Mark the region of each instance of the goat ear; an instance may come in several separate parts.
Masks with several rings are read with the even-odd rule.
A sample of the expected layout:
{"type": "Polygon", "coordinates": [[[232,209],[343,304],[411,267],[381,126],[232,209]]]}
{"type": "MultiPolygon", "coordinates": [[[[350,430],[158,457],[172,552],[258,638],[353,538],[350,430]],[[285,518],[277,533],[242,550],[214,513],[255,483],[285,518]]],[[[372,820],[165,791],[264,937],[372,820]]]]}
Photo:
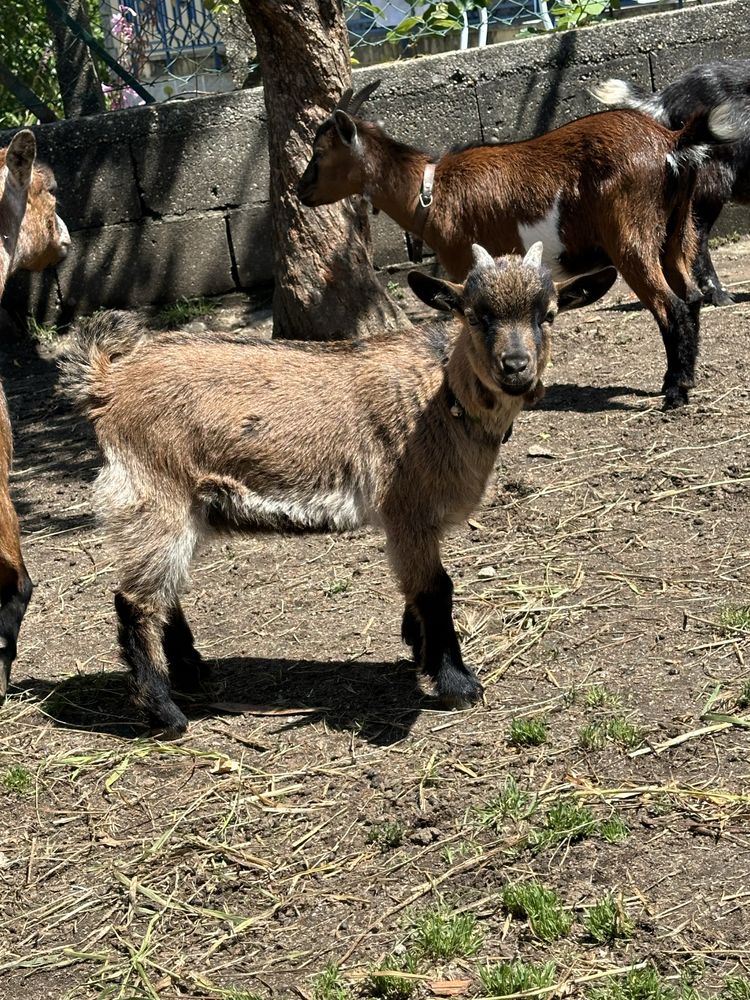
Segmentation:
{"type": "Polygon", "coordinates": [[[34,135],[30,130],[26,129],[19,132],[14,136],[6,152],[6,165],[11,175],[19,186],[23,189],[28,188],[36,154],[36,143],[34,135]]]}
{"type": "Polygon", "coordinates": [[[617,279],[618,273],[614,267],[608,267],[594,273],[577,277],[561,283],[556,283],[556,288],[558,295],[558,311],[561,312],[576,308],[580,308],[596,301],[608,292],[617,279]]]}
{"type": "Polygon", "coordinates": [[[415,270],[408,273],[408,282],[412,290],[419,299],[431,307],[441,311],[463,313],[462,300],[463,286],[430,276],[415,270]]]}
{"type": "Polygon", "coordinates": [[[332,119],[339,137],[344,144],[348,146],[353,146],[357,138],[357,130],[356,125],[351,117],[344,111],[338,109],[333,112],[332,119]]]}
{"type": "Polygon", "coordinates": [[[529,248],[523,259],[523,264],[539,269],[542,265],[543,251],[543,244],[541,241],[537,241],[529,248]]]}

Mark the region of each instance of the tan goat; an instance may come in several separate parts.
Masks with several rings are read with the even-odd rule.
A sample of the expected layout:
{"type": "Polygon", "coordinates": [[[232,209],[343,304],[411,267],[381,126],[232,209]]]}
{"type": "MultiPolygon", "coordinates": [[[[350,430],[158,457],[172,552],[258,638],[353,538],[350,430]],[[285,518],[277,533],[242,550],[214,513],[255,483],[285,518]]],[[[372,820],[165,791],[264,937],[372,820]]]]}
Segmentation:
{"type": "MultiPolygon", "coordinates": [[[[549,353],[550,328],[559,300],[536,244],[525,257],[492,259],[481,247],[474,247],[474,265],[463,287],[413,272],[409,281],[418,295],[436,308],[456,313],[461,323],[341,345],[267,341],[216,334],[160,334],[149,339],[124,313],[100,314],[83,323],[63,362],[63,384],[92,421],[106,463],[97,482],[95,505],[114,543],[120,588],[115,599],[122,653],[131,670],[135,698],[156,728],[170,735],[185,731],[187,720],[170,696],[170,681],[183,690],[199,686],[203,666],[179,603],[196,545],[216,530],[347,530],[369,522],[385,529],[391,564],[406,599],[402,633],[447,706],[475,702],[482,688],[462,659],[452,620],[452,584],[440,560],[440,537],[478,505],[502,442],[526,401],[536,393],[549,353]]],[[[598,296],[601,289],[590,281],[571,283],[560,292],[561,309],[598,296]]]]}
{"type": "MultiPolygon", "coordinates": [[[[1,299],[9,274],[19,269],[38,271],[62,261],[70,242],[66,226],[56,213],[56,191],[54,177],[49,168],[35,164],[36,144],[32,131],[22,130],[15,135],[8,147],[0,150],[0,284],[1,299]]],[[[0,387],[0,704],[4,699],[16,650],[18,633],[32,590],[32,584],[23,561],[17,516],[10,497],[8,480],[12,461],[12,432],[5,395],[0,387]]]]}

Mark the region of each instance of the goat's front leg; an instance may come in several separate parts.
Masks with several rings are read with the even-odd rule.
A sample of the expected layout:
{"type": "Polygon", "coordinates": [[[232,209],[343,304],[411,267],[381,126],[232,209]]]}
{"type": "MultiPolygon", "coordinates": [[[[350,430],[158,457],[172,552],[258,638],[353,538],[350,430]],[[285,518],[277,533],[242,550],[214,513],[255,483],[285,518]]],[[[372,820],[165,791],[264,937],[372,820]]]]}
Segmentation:
{"type": "Polygon", "coordinates": [[[464,663],[452,616],[452,583],[440,561],[437,534],[430,531],[419,531],[400,524],[396,529],[388,530],[388,549],[392,565],[399,580],[406,599],[406,606],[402,623],[402,638],[412,647],[417,664],[434,680],[441,702],[447,707],[458,708],[473,704],[482,696],[482,687],[472,671],[464,663]]]}
{"type": "Polygon", "coordinates": [[[165,738],[171,738],[185,732],[188,723],[186,717],[171,698],[168,663],[164,651],[164,632],[169,608],[156,598],[145,601],[119,591],[115,596],[115,606],[119,621],[119,638],[123,657],[132,671],[131,683],[134,700],[147,713],[151,726],[165,738]]]}
{"type": "MultiPolygon", "coordinates": [[[[21,552],[18,519],[10,498],[6,482],[0,488],[0,705],[4,701],[9,683],[12,664],[16,657],[18,636],[23,618],[33,590],[33,584],[26,570],[21,552]]],[[[11,434],[8,424],[7,435],[11,434]]]]}
{"type": "Polygon", "coordinates": [[[192,694],[201,692],[211,680],[211,670],[195,647],[193,634],[183,612],[180,602],[176,601],[168,614],[162,637],[163,648],[168,664],[170,678],[173,686],[179,691],[192,694]]]}

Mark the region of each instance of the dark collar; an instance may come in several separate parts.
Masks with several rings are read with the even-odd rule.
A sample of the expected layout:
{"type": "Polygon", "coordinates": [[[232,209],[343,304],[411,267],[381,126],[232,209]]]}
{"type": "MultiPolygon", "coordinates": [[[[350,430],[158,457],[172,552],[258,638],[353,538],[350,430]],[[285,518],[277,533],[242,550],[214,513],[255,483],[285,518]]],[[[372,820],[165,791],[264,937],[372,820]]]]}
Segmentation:
{"type": "MultiPolygon", "coordinates": [[[[482,425],[480,419],[469,414],[464,406],[458,398],[451,387],[446,376],[445,384],[447,403],[451,416],[456,419],[462,421],[468,430],[471,426],[480,428],[482,432],[485,436],[497,441],[497,437],[487,432],[482,425]]],[[[506,443],[511,437],[513,430],[513,424],[512,422],[500,440],[500,444],[506,443]]]]}

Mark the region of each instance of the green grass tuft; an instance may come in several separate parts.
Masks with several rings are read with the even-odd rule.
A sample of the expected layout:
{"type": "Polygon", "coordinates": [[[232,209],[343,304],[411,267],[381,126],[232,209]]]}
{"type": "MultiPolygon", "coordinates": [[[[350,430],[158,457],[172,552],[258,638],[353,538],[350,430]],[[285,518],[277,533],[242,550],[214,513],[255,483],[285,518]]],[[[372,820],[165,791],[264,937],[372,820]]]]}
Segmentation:
{"type": "Polygon", "coordinates": [[[417,961],[414,955],[408,952],[398,955],[394,954],[387,956],[377,968],[372,970],[363,983],[362,991],[364,996],[381,1000],[408,1000],[412,995],[419,984],[419,980],[396,975],[382,975],[389,971],[413,974],[417,972],[417,961]]]}
{"type": "Polygon", "coordinates": [[[735,701],[736,707],[742,710],[750,709],[750,679],[745,681],[744,681],[742,685],[735,701]]]}
{"type": "Polygon", "coordinates": [[[525,719],[515,718],[511,723],[508,741],[512,746],[538,746],[545,743],[548,735],[548,723],[543,717],[525,719]]]}
{"type": "Polygon", "coordinates": [[[535,936],[544,941],[551,942],[567,935],[573,923],[573,915],[563,908],[562,902],[556,892],[543,886],[540,882],[509,884],[504,887],[502,895],[503,904],[512,916],[528,919],[530,927],[535,936]]]}
{"type": "Polygon", "coordinates": [[[552,961],[540,964],[525,963],[521,959],[484,966],[478,970],[484,993],[491,996],[509,996],[526,991],[537,990],[551,986],[555,979],[556,967],[552,961]]]}
{"type": "Polygon", "coordinates": [[[541,828],[533,831],[529,836],[528,845],[538,851],[566,841],[573,843],[591,836],[597,832],[598,826],[594,815],[588,808],[569,801],[562,800],[554,803],[544,815],[541,828]]]}
{"type": "Polygon", "coordinates": [[[586,1000],[677,1000],[677,995],[674,989],[663,984],[660,975],[652,965],[645,968],[632,970],[623,976],[611,979],[606,985],[593,988],[586,995],[586,1000]]]}
{"type": "Polygon", "coordinates": [[[536,810],[536,798],[520,788],[512,776],[508,776],[505,781],[498,795],[488,801],[478,812],[479,821],[483,825],[499,831],[505,819],[519,820],[527,818],[536,810]]]}
{"type": "Polygon", "coordinates": [[[720,994],[720,998],[726,998],[726,1000],[750,1000],[750,980],[745,977],[737,977],[733,976],[727,978],[720,994]]]}
{"type": "Polygon", "coordinates": [[[600,823],[599,830],[600,836],[606,841],[610,843],[617,843],[627,838],[630,832],[629,828],[622,818],[618,814],[614,814],[610,817],[600,823]]]}
{"type": "Polygon", "coordinates": [[[26,768],[19,765],[14,765],[7,769],[0,778],[0,781],[5,789],[19,795],[26,795],[31,793],[33,786],[33,774],[26,768]]]}
{"type": "Polygon", "coordinates": [[[54,342],[59,335],[59,331],[55,323],[40,323],[32,316],[28,316],[26,323],[27,333],[36,341],[49,344],[54,342]]]}
{"type": "Polygon", "coordinates": [[[727,606],[721,610],[719,617],[719,625],[724,628],[734,630],[750,631],[750,606],[727,606]]]}
{"type": "Polygon", "coordinates": [[[416,921],[413,937],[416,945],[420,952],[433,959],[450,959],[456,957],[467,957],[476,953],[482,945],[483,936],[476,925],[476,919],[472,913],[452,914],[443,909],[424,912],[416,921]]]}
{"type": "Polygon", "coordinates": [[[609,895],[589,909],[585,923],[586,932],[590,939],[599,944],[612,943],[619,939],[627,940],[633,936],[634,930],[633,923],[624,911],[622,904],[611,895],[609,895]]]}
{"type": "Polygon", "coordinates": [[[324,969],[313,981],[312,991],[314,1000],[347,1000],[349,993],[348,987],[342,979],[338,965],[333,962],[329,962],[324,969]]]}
{"type": "Polygon", "coordinates": [[[380,848],[381,852],[385,853],[398,847],[403,843],[404,835],[404,828],[402,824],[398,822],[385,822],[373,825],[369,831],[367,837],[367,842],[376,845],[380,848]]]}
{"type": "Polygon", "coordinates": [[[177,328],[185,325],[195,319],[199,319],[209,315],[217,309],[217,303],[202,297],[192,298],[182,297],[174,303],[164,307],[156,314],[155,319],[158,324],[166,327],[177,328]]]}
{"type": "Polygon", "coordinates": [[[595,708],[611,708],[619,706],[620,700],[619,696],[598,685],[594,685],[586,691],[585,703],[588,707],[595,708]]]}
{"type": "Polygon", "coordinates": [[[602,749],[608,743],[612,743],[624,749],[633,749],[643,742],[642,732],[640,728],[628,722],[622,717],[618,716],[604,721],[597,721],[583,726],[579,731],[578,741],[581,748],[585,750],[591,750],[602,749]]]}

